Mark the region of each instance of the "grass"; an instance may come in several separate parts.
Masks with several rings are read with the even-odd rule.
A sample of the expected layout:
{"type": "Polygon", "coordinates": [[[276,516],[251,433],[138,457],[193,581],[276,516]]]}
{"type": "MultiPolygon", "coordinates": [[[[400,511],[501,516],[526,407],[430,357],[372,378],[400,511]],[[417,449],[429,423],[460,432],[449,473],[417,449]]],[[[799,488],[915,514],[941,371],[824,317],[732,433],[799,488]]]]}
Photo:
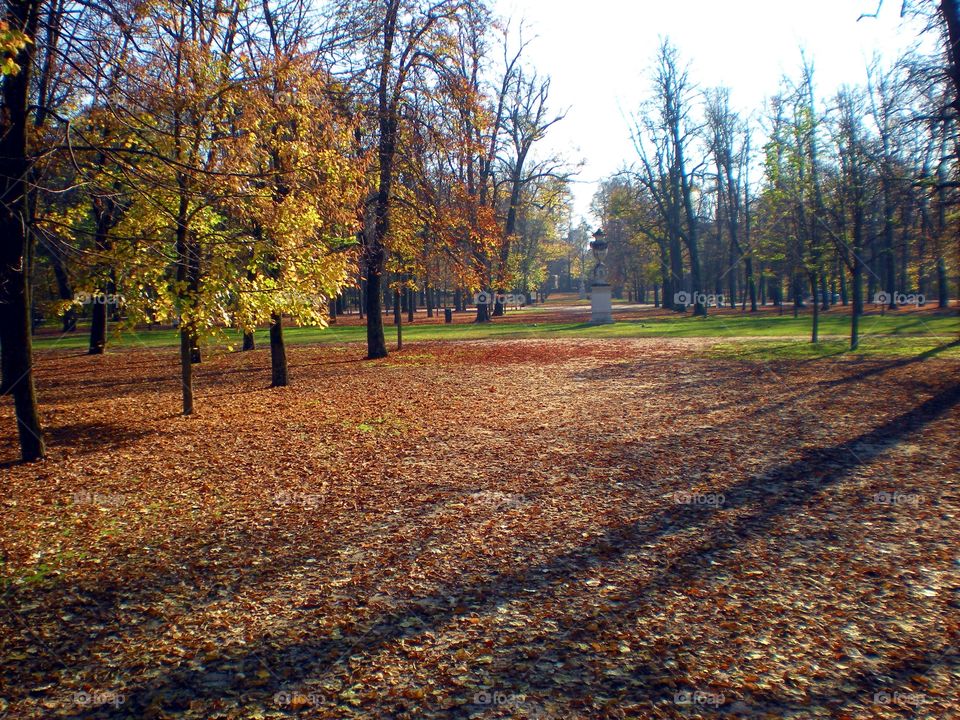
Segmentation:
{"type": "MultiPolygon", "coordinates": [[[[543,315],[544,311],[524,311],[523,321],[497,321],[487,324],[458,323],[450,325],[414,322],[403,326],[404,342],[559,337],[612,338],[652,337],[705,338],[795,338],[800,341],[809,339],[811,328],[810,315],[793,318],[791,314],[724,315],[696,318],[689,315],[660,315],[642,319],[621,320],[613,324],[597,326],[582,322],[558,322],[555,315],[543,315]],[[538,315],[553,321],[537,322],[538,315]]],[[[931,349],[955,339],[960,331],[960,319],[954,311],[938,313],[872,314],[861,317],[861,330],[865,352],[877,351],[898,354],[931,349]],[[904,342],[887,342],[899,338],[904,342]]],[[[818,346],[788,343],[781,352],[790,357],[822,356],[846,349],[850,317],[842,313],[825,313],[820,320],[821,342],[818,346]]],[[[292,327],[285,329],[285,339],[291,344],[364,342],[366,330],[363,325],[341,324],[328,327],[292,327]]],[[[172,347],[178,344],[177,331],[170,329],[154,330],[122,330],[111,337],[109,347],[172,347]]],[[[81,329],[72,334],[39,336],[33,340],[36,350],[85,349],[89,339],[81,329]]],[[[239,346],[240,335],[229,329],[213,342],[218,345],[239,346]]],[[[736,354],[756,351],[756,343],[738,343],[731,353],[736,354]]],[[[396,329],[388,324],[385,329],[388,343],[395,342],[396,329]]],[[[255,333],[258,346],[268,343],[267,330],[255,333]]]]}
{"type": "Polygon", "coordinates": [[[848,339],[828,339],[815,344],[803,339],[783,339],[739,340],[735,342],[717,343],[709,348],[708,354],[719,359],[757,360],[802,360],[844,355],[871,357],[936,357],[960,359],[960,340],[925,336],[915,337],[872,336],[862,337],[859,348],[851,354],[848,339]]]}

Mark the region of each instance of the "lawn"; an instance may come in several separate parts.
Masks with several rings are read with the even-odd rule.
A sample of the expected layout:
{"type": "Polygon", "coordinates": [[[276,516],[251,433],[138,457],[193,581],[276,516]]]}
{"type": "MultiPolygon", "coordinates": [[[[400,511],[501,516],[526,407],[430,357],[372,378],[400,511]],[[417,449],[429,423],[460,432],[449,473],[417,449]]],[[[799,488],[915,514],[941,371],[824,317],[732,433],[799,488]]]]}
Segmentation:
{"type": "MultiPolygon", "coordinates": [[[[558,302],[509,312],[506,317],[484,324],[473,324],[473,312],[457,313],[454,324],[444,325],[441,312],[430,320],[422,310],[413,323],[408,323],[404,314],[403,337],[405,341],[458,341],[487,339],[567,337],[574,338],[704,337],[715,338],[793,338],[800,341],[810,338],[812,320],[808,312],[795,319],[788,311],[781,315],[769,307],[755,315],[726,309],[702,319],[647,307],[629,306],[615,311],[616,324],[595,326],[589,323],[589,307],[571,307],[569,297],[558,302]]],[[[872,311],[861,319],[862,353],[908,355],[951,343],[960,333],[960,318],[955,309],[940,311],[931,308],[884,313],[872,311]]],[[[289,344],[344,343],[365,342],[366,332],[358,317],[347,315],[328,327],[288,327],[284,336],[289,344]]],[[[845,345],[841,339],[849,336],[850,316],[844,308],[837,308],[821,315],[820,336],[832,344],[808,350],[791,350],[803,354],[830,354],[845,345]]],[[[121,328],[111,341],[114,346],[136,348],[175,347],[179,342],[176,331],[169,329],[150,330],[121,328]]],[[[37,351],[87,348],[88,340],[82,329],[74,333],[60,334],[47,329],[34,340],[37,351]]],[[[218,349],[238,348],[240,341],[238,333],[227,331],[212,340],[218,349]]],[[[397,329],[388,323],[385,332],[390,343],[395,343],[397,329]]],[[[261,344],[269,342],[266,329],[256,332],[256,343],[261,344]]],[[[960,354],[960,349],[950,348],[948,352],[960,354]]]]}
{"type": "MultiPolygon", "coordinates": [[[[37,354],[37,383],[51,456],[41,464],[19,465],[12,435],[0,435],[4,479],[0,715],[12,718],[727,718],[946,718],[956,711],[960,684],[958,548],[960,544],[960,361],[950,350],[882,356],[769,354],[769,346],[808,346],[802,340],[764,339],[759,354],[724,338],[684,337],[686,325],[721,328],[720,320],[661,320],[660,337],[610,338],[618,327],[570,329],[519,339],[490,336],[508,325],[409,328],[410,347],[379,361],[363,361],[360,345],[291,344],[291,387],[269,390],[269,350],[211,354],[196,370],[196,416],[181,418],[175,347],[124,347],[100,357],[48,349],[37,354]],[[426,341],[431,331],[443,335],[477,342],[426,341]]],[[[3,406],[0,427],[12,428],[11,408],[3,406]]],[[[343,341],[362,330],[336,327],[343,341]]]]}

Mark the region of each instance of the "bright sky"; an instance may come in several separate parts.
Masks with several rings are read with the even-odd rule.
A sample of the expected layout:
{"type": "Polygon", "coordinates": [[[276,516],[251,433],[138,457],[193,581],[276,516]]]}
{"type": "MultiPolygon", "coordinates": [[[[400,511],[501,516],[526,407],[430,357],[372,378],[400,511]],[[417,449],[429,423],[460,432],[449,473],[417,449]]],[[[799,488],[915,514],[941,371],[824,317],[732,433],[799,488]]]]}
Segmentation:
{"type": "Polygon", "coordinates": [[[765,98],[776,92],[783,74],[796,78],[801,64],[801,46],[812,61],[820,100],[825,102],[839,85],[863,83],[867,61],[878,51],[891,58],[917,41],[920,25],[900,19],[900,0],[886,0],[878,18],[857,20],[861,13],[876,11],[876,0],[806,0],[801,3],[769,0],[495,0],[499,15],[526,20],[526,37],[534,37],[526,56],[539,73],[551,75],[552,108],[570,110],[565,120],[553,128],[544,143],[574,161],[586,160],[575,187],[575,221],[582,216],[593,222],[588,209],[598,181],[633,161],[629,119],[650,86],[648,70],[662,37],[669,37],[680,51],[681,60],[690,63],[690,78],[701,87],[728,85],[734,105],[745,114],[759,113],[765,98]]]}

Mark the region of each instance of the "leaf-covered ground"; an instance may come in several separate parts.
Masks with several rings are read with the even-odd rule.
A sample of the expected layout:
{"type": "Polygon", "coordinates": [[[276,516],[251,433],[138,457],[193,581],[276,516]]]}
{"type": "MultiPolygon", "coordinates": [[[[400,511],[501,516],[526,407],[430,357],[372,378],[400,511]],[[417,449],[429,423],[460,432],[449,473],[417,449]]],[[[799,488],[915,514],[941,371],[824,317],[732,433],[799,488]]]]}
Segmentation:
{"type": "MultiPolygon", "coordinates": [[[[364,362],[358,346],[299,346],[290,349],[292,387],[269,390],[268,351],[208,357],[197,372],[197,416],[181,418],[174,351],[123,351],[96,358],[58,351],[40,355],[38,381],[52,456],[42,465],[3,464],[2,601],[0,608],[0,718],[164,718],[950,718],[960,714],[960,361],[935,355],[910,359],[831,358],[764,362],[711,357],[709,341],[690,339],[578,340],[416,343],[382,361],[364,362]]],[[[10,407],[0,411],[0,461],[16,458],[10,407]]]]}

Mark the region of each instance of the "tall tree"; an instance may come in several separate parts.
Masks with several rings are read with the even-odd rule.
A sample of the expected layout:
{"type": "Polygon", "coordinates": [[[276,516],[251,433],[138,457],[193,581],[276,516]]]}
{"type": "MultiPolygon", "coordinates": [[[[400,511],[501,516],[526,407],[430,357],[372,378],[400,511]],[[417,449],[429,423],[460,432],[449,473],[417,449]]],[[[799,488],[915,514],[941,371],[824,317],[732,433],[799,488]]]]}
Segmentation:
{"type": "Polygon", "coordinates": [[[376,164],[376,191],[372,197],[373,227],[363,235],[363,262],[366,285],[367,357],[371,359],[386,357],[387,351],[383,329],[382,306],[383,277],[388,251],[395,192],[397,154],[401,150],[403,139],[400,134],[403,103],[413,82],[428,82],[425,76],[443,72],[444,53],[453,44],[445,42],[463,6],[461,0],[439,0],[435,3],[416,0],[386,0],[386,2],[370,2],[348,8],[346,14],[358,21],[362,36],[375,60],[373,83],[375,88],[374,101],[377,135],[376,164]]]}
{"type": "MultiPolygon", "coordinates": [[[[653,94],[644,117],[635,124],[634,141],[642,165],[637,177],[657,204],[667,231],[670,259],[669,288],[664,288],[665,307],[673,308],[677,305],[674,299],[684,282],[680,243],[685,244],[690,270],[691,289],[695,295],[694,315],[706,315],[699,249],[699,218],[694,196],[698,183],[696,165],[692,170],[690,155],[693,151],[697,128],[691,116],[693,89],[687,69],[681,66],[678,50],[666,39],[657,52],[653,83],[653,94]]],[[[680,303],[679,309],[683,310],[685,303],[680,303]]]]}
{"type": "Polygon", "coordinates": [[[30,106],[30,91],[42,3],[38,0],[6,0],[4,17],[8,36],[3,48],[5,57],[0,84],[0,180],[2,187],[0,194],[0,368],[2,375],[0,386],[3,395],[12,394],[22,459],[30,462],[44,457],[45,449],[37,402],[32,362],[31,311],[29,278],[33,239],[28,221],[29,177],[34,156],[28,145],[30,106]]]}

